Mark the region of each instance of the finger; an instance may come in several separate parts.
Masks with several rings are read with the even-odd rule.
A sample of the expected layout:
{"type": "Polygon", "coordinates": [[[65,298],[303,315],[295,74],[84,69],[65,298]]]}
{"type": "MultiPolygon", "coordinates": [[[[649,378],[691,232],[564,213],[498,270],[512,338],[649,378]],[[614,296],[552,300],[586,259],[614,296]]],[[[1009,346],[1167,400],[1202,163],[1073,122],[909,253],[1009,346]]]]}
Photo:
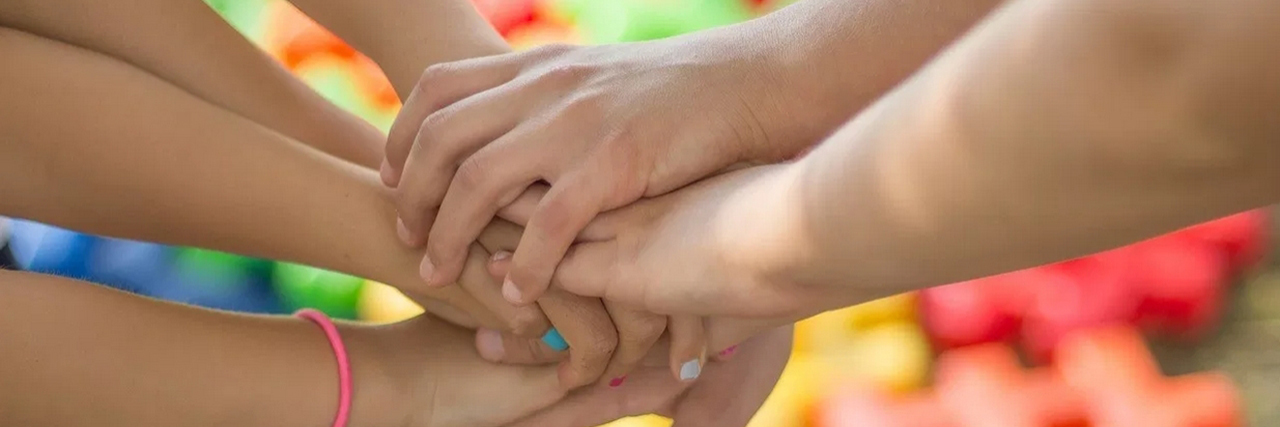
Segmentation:
{"type": "Polygon", "coordinates": [[[546,193],[550,190],[550,186],[542,183],[536,183],[527,187],[526,191],[509,204],[501,208],[499,212],[500,217],[523,227],[527,224],[529,219],[533,214],[541,200],[545,197],[546,193]]]}
{"type": "MultiPolygon", "coordinates": [[[[476,241],[496,258],[499,253],[504,253],[504,257],[509,259],[511,253],[518,246],[519,240],[523,232],[523,228],[511,222],[501,219],[495,219],[487,225],[476,241]]],[[[505,274],[496,278],[499,284],[505,276],[505,274]]]]}
{"type": "Polygon", "coordinates": [[[428,116],[442,108],[468,96],[505,83],[513,79],[520,71],[519,63],[505,55],[434,65],[426,69],[403,105],[388,134],[385,163],[382,175],[385,185],[396,187],[411,147],[421,125],[428,116]]]}
{"type": "Polygon", "coordinates": [[[403,293],[421,307],[434,313],[438,313],[451,323],[465,326],[475,325],[502,330],[506,330],[508,322],[487,309],[485,305],[469,295],[459,287],[452,286],[443,288],[429,289],[422,292],[414,290],[400,289],[403,293]],[[459,312],[467,314],[463,317],[459,312]]]}
{"type": "Polygon", "coordinates": [[[552,277],[556,287],[570,293],[590,297],[603,298],[633,306],[643,307],[643,288],[639,286],[625,286],[616,284],[628,279],[622,275],[625,270],[620,266],[619,243],[616,239],[602,242],[590,242],[575,244],[567,253],[552,277]]]}
{"type": "Polygon", "coordinates": [[[624,399],[619,397],[618,390],[586,389],[572,393],[554,405],[511,424],[507,427],[590,427],[599,426],[624,417],[653,413],[665,413],[670,411],[674,401],[688,385],[672,380],[665,369],[649,369],[633,374],[624,387],[641,391],[624,399]]]}
{"type": "Polygon", "coordinates": [[[519,337],[532,338],[541,337],[550,327],[550,323],[537,306],[527,306],[519,307],[511,305],[501,295],[500,282],[494,279],[488,274],[489,254],[478,244],[473,244],[468,256],[466,265],[458,283],[470,296],[485,306],[488,310],[507,322],[505,330],[519,337]]]}
{"type": "Polygon", "coordinates": [[[454,280],[461,266],[465,248],[478,237],[483,229],[494,217],[499,208],[509,203],[522,193],[524,189],[539,178],[540,166],[536,161],[529,161],[534,156],[527,151],[531,146],[513,145],[510,141],[523,138],[521,130],[516,130],[482,149],[462,162],[450,183],[435,220],[431,225],[427,242],[427,258],[423,260],[422,271],[429,283],[440,285],[454,280]]]}
{"type": "Polygon", "coordinates": [[[569,360],[560,366],[560,374],[561,384],[567,389],[577,388],[594,382],[602,375],[617,346],[618,340],[617,330],[603,304],[599,299],[582,297],[553,289],[537,303],[569,346],[569,360]]]}
{"type": "Polygon", "coordinates": [[[671,339],[671,367],[676,379],[687,382],[696,381],[701,374],[706,361],[707,351],[705,336],[705,327],[701,317],[681,315],[677,315],[670,318],[668,327],[671,339]]]}
{"type": "Polygon", "coordinates": [[[512,302],[518,304],[536,300],[548,287],[557,267],[579,232],[603,209],[607,191],[602,179],[572,178],[554,184],[543,199],[529,221],[519,246],[513,256],[511,272],[503,285],[503,294],[512,302]]]}
{"type": "Polygon", "coordinates": [[[774,388],[790,354],[790,330],[779,329],[752,339],[742,344],[739,351],[748,357],[710,365],[696,387],[692,387],[675,405],[672,427],[740,427],[748,425],[774,388]]]}
{"type": "MultiPolygon", "coordinates": [[[[482,147],[509,132],[533,100],[519,92],[511,82],[466,98],[432,113],[422,122],[404,165],[398,181],[397,203],[403,217],[439,207],[462,160],[470,156],[482,147]]],[[[425,236],[429,224],[415,221],[404,221],[411,236],[425,236]]]]}
{"type": "Polygon", "coordinates": [[[476,330],[476,347],[482,358],[491,362],[526,365],[538,365],[562,362],[568,358],[568,353],[551,348],[540,339],[530,339],[502,333],[501,331],[485,328],[476,330]]]}
{"type": "Polygon", "coordinates": [[[600,380],[612,388],[617,388],[625,382],[627,374],[635,370],[666,330],[667,317],[632,309],[627,306],[604,300],[605,307],[617,328],[618,334],[618,346],[600,380]]]}

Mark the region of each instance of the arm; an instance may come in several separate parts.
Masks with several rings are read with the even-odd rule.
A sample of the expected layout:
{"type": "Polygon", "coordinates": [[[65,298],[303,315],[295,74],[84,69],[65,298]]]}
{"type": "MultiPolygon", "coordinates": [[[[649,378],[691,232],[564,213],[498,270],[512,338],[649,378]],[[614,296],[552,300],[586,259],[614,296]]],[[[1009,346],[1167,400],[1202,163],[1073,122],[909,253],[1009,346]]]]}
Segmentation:
{"type": "Polygon", "coordinates": [[[385,0],[373,2],[342,0],[289,0],[294,5],[380,65],[403,100],[409,96],[424,69],[435,64],[509,52],[510,48],[497,32],[490,26],[468,0],[385,0]]]}
{"type": "MultiPolygon", "coordinates": [[[[0,135],[0,214],[38,220],[92,233],[208,248],[309,264],[365,277],[398,287],[429,308],[438,308],[437,299],[470,314],[487,326],[504,330],[547,327],[537,309],[507,309],[478,301],[457,287],[429,289],[421,285],[415,266],[421,254],[398,243],[394,231],[394,209],[375,172],[326,155],[198,99],[147,74],[108,57],[13,30],[0,30],[0,55],[18,60],[0,62],[0,78],[9,83],[0,88],[0,135]]],[[[464,281],[468,287],[498,289],[487,276],[482,254],[464,281]]]]}
{"type": "Polygon", "coordinates": [[[1022,0],[1000,11],[942,56],[855,119],[797,163],[750,168],[704,180],[679,191],[603,215],[585,229],[582,240],[556,271],[556,283],[569,292],[606,298],[660,312],[779,319],[777,324],[903,292],[1018,269],[1096,252],[1198,222],[1280,201],[1280,127],[1270,113],[1280,104],[1280,61],[1259,40],[1275,40],[1280,30],[1265,18],[1280,12],[1280,5],[1245,0],[1205,4],[1195,1],[1022,0]]]}
{"type": "MultiPolygon", "coordinates": [[[[1279,61],[1262,40],[1277,40],[1280,28],[1263,18],[1280,13],[1276,3],[1239,1],[1213,3],[1132,1],[1022,1],[1005,9],[942,58],[849,125],[800,163],[791,205],[796,219],[783,232],[803,238],[789,250],[805,256],[792,256],[776,270],[811,289],[827,289],[827,296],[877,293],[882,295],[1032,266],[1110,248],[1204,220],[1276,202],[1280,195],[1280,128],[1271,113],[1280,104],[1279,61]]],[[[845,305],[856,302],[847,297],[832,302],[845,305]]]]}
{"type": "MultiPolygon", "coordinates": [[[[331,423],[337,408],[337,370],[332,350],[317,326],[301,319],[230,314],[152,300],[69,279],[41,275],[0,271],[0,340],[6,344],[0,347],[0,396],[0,425],[105,426],[317,426],[331,423]]],[[[469,334],[443,323],[422,317],[391,326],[338,325],[351,362],[354,383],[351,427],[433,427],[501,424],[553,402],[559,395],[553,369],[490,366],[469,353],[469,334]],[[504,399],[491,399],[493,386],[503,386],[504,399]]]]}
{"type": "Polygon", "coordinates": [[[197,97],[330,154],[369,168],[377,168],[383,156],[383,137],[377,129],[328,102],[247,41],[207,6],[197,1],[138,0],[125,2],[104,2],[92,0],[17,0],[0,9],[0,25],[24,31],[116,57],[175,85],[197,97]]]}

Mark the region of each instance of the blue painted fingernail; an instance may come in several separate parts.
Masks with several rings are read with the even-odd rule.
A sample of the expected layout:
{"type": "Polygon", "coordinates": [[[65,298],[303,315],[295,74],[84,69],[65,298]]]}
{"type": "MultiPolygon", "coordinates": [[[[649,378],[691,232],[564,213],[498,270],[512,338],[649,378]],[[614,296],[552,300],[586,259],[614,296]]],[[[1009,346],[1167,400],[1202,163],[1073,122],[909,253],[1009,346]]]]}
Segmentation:
{"type": "Polygon", "coordinates": [[[569,348],[568,344],[561,335],[555,328],[552,328],[540,339],[551,348],[556,351],[563,351],[569,348]]]}

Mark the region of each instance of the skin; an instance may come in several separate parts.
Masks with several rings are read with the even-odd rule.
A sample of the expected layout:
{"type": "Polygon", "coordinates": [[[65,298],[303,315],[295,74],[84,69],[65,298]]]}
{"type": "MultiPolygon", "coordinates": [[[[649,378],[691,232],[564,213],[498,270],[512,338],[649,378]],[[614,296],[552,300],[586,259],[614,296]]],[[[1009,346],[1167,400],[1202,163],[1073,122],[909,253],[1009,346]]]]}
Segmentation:
{"type": "Polygon", "coordinates": [[[1280,12],[1276,4],[1241,0],[1208,4],[1192,1],[1026,0],[1008,4],[919,73],[864,112],[799,162],[741,170],[605,216],[591,225],[557,272],[557,284],[572,292],[628,302],[656,312],[791,319],[910,290],[1033,266],[1112,248],[1206,220],[1280,201],[1280,127],[1266,114],[1280,104],[1280,85],[1273,78],[1280,64],[1262,40],[1275,40],[1280,31],[1265,18],[1280,12]]]}
{"type": "Polygon", "coordinates": [[[586,47],[552,46],[517,54],[438,65],[425,71],[422,78],[448,88],[408,102],[396,125],[405,132],[391,132],[384,181],[398,187],[398,212],[411,242],[429,242],[421,273],[432,283],[447,284],[461,271],[466,246],[497,212],[537,181],[548,182],[550,189],[531,214],[502,294],[513,303],[530,304],[546,290],[556,266],[584,226],[601,212],[667,193],[736,164],[772,163],[794,157],[908,75],[998,4],[998,0],[973,0],[953,2],[809,0],[747,23],[652,42],[586,47]]]}
{"type": "MultiPolygon", "coordinates": [[[[372,171],[325,154],[205,101],[123,62],[87,50],[13,30],[0,30],[0,49],[7,57],[23,59],[0,64],[0,72],[11,84],[2,87],[0,130],[6,137],[0,149],[0,215],[32,219],[97,234],[215,249],[330,268],[394,285],[432,311],[460,324],[510,330],[524,322],[538,328],[538,319],[516,309],[496,312],[457,287],[435,289],[422,286],[413,266],[422,254],[397,244],[393,231],[394,207],[372,171]],[[94,209],[70,209],[66,206],[90,206],[94,209]],[[160,162],[141,162],[137,159],[165,159],[160,162]],[[80,76],[61,70],[79,70],[80,76]]],[[[499,286],[485,274],[485,254],[478,257],[462,286],[499,286]]]]}
{"type": "MultiPolygon", "coordinates": [[[[7,303],[0,316],[0,338],[7,344],[0,349],[0,381],[12,386],[0,389],[0,400],[6,404],[0,422],[7,425],[99,426],[103,425],[158,426],[313,426],[331,424],[336,409],[337,379],[333,352],[320,329],[309,321],[287,317],[253,316],[207,310],[149,299],[78,281],[45,275],[0,271],[0,299],[7,303]]],[[[339,329],[352,364],[353,403],[349,427],[392,427],[497,426],[560,399],[554,369],[493,365],[478,358],[469,347],[467,331],[426,316],[393,325],[371,326],[340,324],[339,329]],[[505,398],[492,400],[492,387],[502,385],[505,398]]]]}
{"type": "Polygon", "coordinates": [[[124,2],[102,2],[90,0],[16,0],[8,2],[0,13],[0,25],[80,47],[117,58],[168,82],[205,101],[275,130],[292,139],[303,142],[329,154],[369,168],[377,168],[383,157],[380,131],[329,103],[250,43],[203,3],[191,1],[135,0],[124,2]]]}
{"type": "MultiPolygon", "coordinates": [[[[333,159],[247,120],[198,99],[146,73],[114,59],[68,45],[10,30],[0,30],[0,50],[24,60],[5,63],[0,72],[10,84],[1,99],[12,100],[0,125],[10,144],[0,145],[7,162],[0,177],[6,197],[0,201],[0,212],[80,228],[165,241],[190,239],[207,243],[210,235],[191,232],[226,227],[222,249],[270,255],[271,251],[324,261],[344,260],[346,268],[384,275],[381,280],[394,279],[406,266],[411,271],[415,254],[391,242],[388,227],[364,228],[364,224],[390,223],[389,201],[371,176],[372,172],[333,159]],[[220,170],[233,170],[238,173],[218,181],[215,189],[236,188],[242,191],[235,198],[223,191],[209,191],[200,176],[219,176],[220,170]],[[335,239],[327,246],[350,249],[335,256],[327,251],[303,250],[316,244],[289,246],[305,239],[335,239]],[[71,172],[58,170],[68,164],[81,164],[62,158],[70,152],[96,160],[71,172]],[[158,165],[137,164],[128,154],[170,159],[169,163],[158,165]],[[170,217],[177,208],[155,200],[172,200],[181,207],[194,207],[196,211],[170,217]],[[64,208],[70,205],[102,206],[91,215],[64,208]],[[71,69],[95,79],[78,80],[56,71],[71,69]],[[215,200],[202,200],[168,186],[215,196],[215,200]],[[149,206],[148,218],[139,218],[137,212],[127,212],[130,206],[149,206]],[[72,126],[58,125],[67,116],[83,118],[72,126]],[[249,214],[230,213],[218,204],[249,210],[249,214]],[[293,215],[253,206],[296,209],[293,215]],[[256,238],[252,247],[234,243],[250,236],[256,238]],[[352,227],[349,237],[378,237],[356,241],[342,234],[352,227]],[[66,141],[73,148],[44,142],[51,140],[66,141]],[[222,214],[215,217],[197,215],[211,210],[222,214]],[[193,151],[201,162],[187,161],[193,151]],[[325,224],[341,224],[335,232],[325,224]],[[180,174],[169,173],[171,167],[184,171],[180,174]],[[181,122],[184,126],[176,128],[167,124],[181,122]],[[152,195],[129,202],[127,198],[152,195]],[[260,188],[262,183],[270,183],[266,191],[260,188]],[[281,200],[293,204],[271,205],[281,200]]],[[[737,357],[757,375],[721,375],[717,364],[708,365],[709,378],[696,384],[695,390],[751,390],[752,399],[729,398],[732,394],[686,391],[687,383],[674,384],[666,369],[647,367],[647,378],[659,373],[667,382],[644,381],[627,385],[624,392],[600,388],[586,389],[529,421],[613,419],[642,411],[669,409],[676,419],[712,419],[729,424],[697,424],[730,426],[753,413],[776,379],[789,347],[784,333],[762,352],[740,352],[737,357]],[[619,396],[638,403],[622,406],[600,405],[619,396]],[[716,417],[733,409],[734,417],[716,417]]],[[[300,423],[315,424],[319,416],[332,416],[332,407],[323,412],[291,402],[276,406],[250,407],[241,405],[272,405],[268,399],[221,401],[242,396],[222,394],[193,400],[162,415],[123,403],[113,404],[112,424],[142,425],[153,420],[161,425],[190,424],[172,419],[189,416],[201,420],[222,420],[201,415],[210,412],[279,417],[279,407],[296,408],[300,423]]],[[[69,406],[47,413],[13,412],[18,424],[76,425],[82,419],[45,418],[88,413],[69,405],[103,402],[95,390],[110,390],[94,382],[80,388],[60,382],[39,383],[51,376],[19,377],[13,381],[46,387],[62,397],[72,393],[85,399],[54,399],[31,393],[37,403],[55,401],[69,406]]],[[[112,329],[89,330],[88,336],[100,337],[129,332],[116,340],[131,349],[155,347],[172,341],[156,341],[155,335],[137,331],[176,330],[188,323],[163,316],[148,318],[159,325],[95,321],[95,325],[112,329]]],[[[387,334],[389,338],[377,342],[404,344],[410,351],[402,365],[422,369],[422,348],[449,348],[456,338],[437,338],[429,332],[436,327],[404,327],[403,332],[387,334]],[[426,339],[418,345],[414,339],[426,339]]],[[[123,376],[154,378],[164,396],[192,396],[187,386],[205,393],[219,388],[204,386],[206,379],[170,378],[163,372],[138,372],[123,370],[123,376]]],[[[32,351],[15,357],[48,359],[50,372],[74,372],[72,362],[55,356],[78,354],[56,346],[39,348],[14,345],[5,348],[11,351],[32,351]]],[[[429,389],[449,388],[448,392],[465,397],[470,387],[480,387],[490,399],[492,389],[482,376],[467,376],[467,383],[433,382],[429,389]]],[[[192,342],[179,348],[201,349],[199,342],[224,334],[257,340],[256,335],[238,331],[195,329],[188,334],[192,342]]],[[[453,370],[471,352],[450,349],[440,370],[446,378],[471,369],[465,365],[453,370]]],[[[475,425],[506,416],[506,411],[476,415],[456,413],[464,425],[475,425]]],[[[103,302],[109,312],[142,313],[148,309],[119,308],[89,292],[85,307],[103,302]]],[[[225,378],[191,355],[180,354],[174,357],[191,363],[219,381],[225,378]]],[[[26,286],[26,279],[4,277],[0,282],[16,284],[8,289],[43,289],[47,286],[26,286]]],[[[129,366],[133,370],[172,366],[175,362],[166,359],[129,366]]],[[[502,234],[486,233],[480,241],[495,245],[514,245],[514,240],[504,243],[502,234]]],[[[430,418],[420,414],[415,420],[427,419],[447,425],[457,420],[435,411],[430,418]]],[[[253,348],[255,343],[215,341],[219,347],[253,348]]],[[[55,301],[65,309],[68,298],[34,295],[42,301],[55,301]]],[[[560,392],[537,389],[538,399],[554,399],[560,392]]],[[[71,339],[34,342],[44,346],[78,341],[74,335],[71,339]]],[[[537,406],[516,396],[502,404],[537,406]]],[[[21,337],[58,335],[57,331],[34,335],[25,330],[17,332],[21,337]]],[[[325,366],[324,377],[310,376],[332,382],[332,366],[325,366]]],[[[65,314],[60,310],[40,309],[38,305],[26,304],[43,313],[65,314]]],[[[302,350],[287,345],[278,350],[292,355],[302,350]]],[[[506,384],[524,381],[503,377],[492,383],[506,384]]],[[[109,377],[104,382],[116,386],[130,383],[109,377]]],[[[357,386],[366,395],[382,396],[366,386],[357,386]]],[[[234,372],[255,372],[252,366],[236,366],[234,372]]],[[[486,405],[451,403],[443,406],[490,407],[486,405]]],[[[414,378],[406,374],[396,373],[386,376],[393,379],[414,378]]],[[[43,405],[21,403],[22,409],[40,409],[43,405]]],[[[357,412],[388,414],[397,412],[372,409],[357,412]]],[[[530,372],[525,370],[507,371],[484,367],[485,372],[530,372]]],[[[310,345],[324,351],[323,341],[316,340],[310,345]]],[[[42,318],[15,311],[19,318],[42,318]]],[[[76,284],[72,290],[99,289],[76,284]]],[[[253,331],[271,329],[249,323],[253,331]]],[[[118,371],[102,370],[95,379],[118,371]]],[[[411,403],[417,411],[426,411],[417,401],[411,403]]],[[[353,355],[361,353],[359,344],[353,343],[353,355]]],[[[278,342],[273,333],[262,342],[278,342]]],[[[196,319],[201,326],[218,322],[196,319]]],[[[136,304],[137,298],[128,298],[126,305],[136,304]]],[[[370,401],[389,403],[393,401],[376,398],[370,401]]],[[[289,390],[278,390],[280,394],[295,395],[289,390]]],[[[35,281],[63,280],[37,277],[35,281]]],[[[84,322],[72,322],[80,331],[84,322]]],[[[348,340],[359,340],[358,336],[349,334],[348,340]]],[[[272,417],[283,424],[292,421],[272,417]]],[[[123,392],[111,396],[134,396],[123,392]]],[[[13,375],[31,375],[26,370],[13,375]]],[[[535,406],[520,406],[525,412],[535,406]]],[[[270,359],[252,358],[255,363],[270,359]]],[[[539,406],[551,400],[537,400],[539,406]]]]}

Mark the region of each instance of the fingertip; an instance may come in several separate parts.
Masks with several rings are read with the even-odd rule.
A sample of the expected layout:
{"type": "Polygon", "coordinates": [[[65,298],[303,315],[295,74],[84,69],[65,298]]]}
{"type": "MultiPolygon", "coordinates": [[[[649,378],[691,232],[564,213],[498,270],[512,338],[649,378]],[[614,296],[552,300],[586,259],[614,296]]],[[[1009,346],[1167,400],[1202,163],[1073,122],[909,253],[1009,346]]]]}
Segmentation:
{"type": "Polygon", "coordinates": [[[399,173],[394,169],[393,169],[388,160],[384,158],[380,167],[380,176],[383,183],[388,187],[394,188],[398,185],[399,179],[399,173]]]}
{"type": "Polygon", "coordinates": [[[508,274],[510,266],[511,252],[503,251],[499,251],[491,256],[490,261],[487,267],[490,275],[497,280],[503,280],[508,274]]]}
{"type": "Polygon", "coordinates": [[[526,305],[527,303],[524,299],[524,294],[514,282],[508,277],[504,279],[502,290],[503,297],[509,302],[515,305],[526,305]]]}
{"type": "Polygon", "coordinates": [[[416,247],[417,240],[412,231],[407,226],[402,217],[398,217],[396,226],[397,232],[397,236],[401,241],[403,243],[411,247],[416,247]]]}
{"type": "Polygon", "coordinates": [[[480,328],[476,334],[476,348],[482,358],[487,361],[492,362],[501,362],[505,354],[505,349],[501,333],[495,330],[486,328],[480,328]]]}

